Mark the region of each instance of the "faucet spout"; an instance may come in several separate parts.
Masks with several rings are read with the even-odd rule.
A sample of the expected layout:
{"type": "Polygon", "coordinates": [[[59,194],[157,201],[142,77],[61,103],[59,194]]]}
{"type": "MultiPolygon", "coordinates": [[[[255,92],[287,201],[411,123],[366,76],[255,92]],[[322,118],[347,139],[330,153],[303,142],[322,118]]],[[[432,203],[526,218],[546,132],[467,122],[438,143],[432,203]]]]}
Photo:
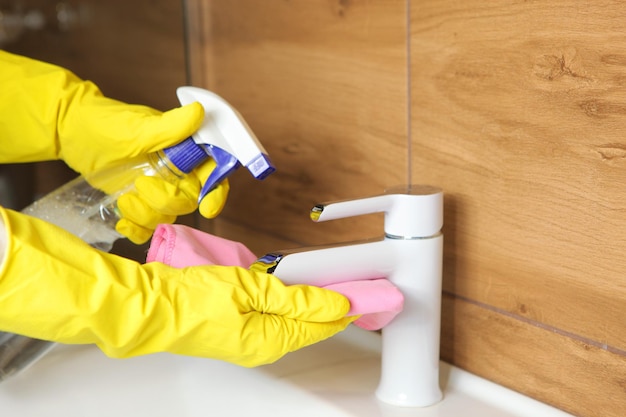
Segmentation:
{"type": "Polygon", "coordinates": [[[414,185],[409,187],[395,188],[390,190],[385,194],[353,200],[339,201],[316,205],[311,211],[310,216],[313,221],[319,222],[381,212],[385,213],[384,227],[386,235],[391,237],[404,238],[427,237],[439,232],[443,223],[443,202],[441,189],[426,185],[414,185]]]}
{"type": "Polygon", "coordinates": [[[443,192],[438,188],[426,186],[414,186],[399,193],[387,194],[355,200],[321,204],[314,207],[311,214],[313,221],[322,221],[377,212],[385,212],[385,237],[381,239],[319,248],[309,248],[289,253],[271,253],[258,260],[254,267],[273,274],[288,284],[305,284],[323,286],[344,281],[387,278],[404,294],[404,309],[382,331],[381,379],[375,395],[384,402],[402,407],[422,407],[434,404],[442,398],[439,382],[439,347],[443,237],[441,230],[443,223],[443,192]]]}

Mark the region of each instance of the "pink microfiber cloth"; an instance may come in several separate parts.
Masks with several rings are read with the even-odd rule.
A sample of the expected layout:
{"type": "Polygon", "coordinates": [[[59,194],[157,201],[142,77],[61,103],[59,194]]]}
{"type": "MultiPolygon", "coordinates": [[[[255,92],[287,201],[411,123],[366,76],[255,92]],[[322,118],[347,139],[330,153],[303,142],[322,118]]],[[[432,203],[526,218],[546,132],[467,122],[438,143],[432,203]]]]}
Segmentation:
{"type": "MultiPolygon", "coordinates": [[[[243,244],[225,239],[182,225],[159,225],[153,235],[147,256],[146,262],[160,262],[175,267],[180,267],[204,265],[215,265],[248,267],[256,261],[257,257],[243,244]]],[[[388,280],[382,278],[370,280],[350,281],[327,285],[324,288],[338,292],[347,297],[351,304],[348,316],[362,315],[354,324],[367,330],[377,330],[385,326],[402,310],[404,298],[401,292],[388,280]]]]}

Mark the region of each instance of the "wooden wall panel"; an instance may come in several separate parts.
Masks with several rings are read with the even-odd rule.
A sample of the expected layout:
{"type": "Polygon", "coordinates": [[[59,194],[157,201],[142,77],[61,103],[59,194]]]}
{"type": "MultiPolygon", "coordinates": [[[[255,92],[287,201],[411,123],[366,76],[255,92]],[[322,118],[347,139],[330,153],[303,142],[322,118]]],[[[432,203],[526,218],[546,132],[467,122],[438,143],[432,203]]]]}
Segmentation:
{"type": "Polygon", "coordinates": [[[370,221],[342,222],[343,228],[331,230],[309,225],[305,211],[318,199],[351,197],[391,185],[395,180],[438,185],[446,190],[444,288],[442,357],[473,372],[580,416],[617,416],[626,413],[626,332],[624,328],[626,289],[621,253],[626,249],[625,194],[622,190],[626,124],[624,117],[625,8],[620,2],[504,2],[493,4],[470,1],[382,2],[230,2],[190,1],[192,67],[193,78],[222,94],[243,113],[277,162],[280,172],[260,186],[241,173],[233,181],[233,194],[222,220],[211,223],[219,233],[248,243],[257,253],[280,243],[295,245],[325,242],[332,238],[372,232],[370,221]],[[410,108],[403,107],[409,93],[410,108]]]}
{"type": "Polygon", "coordinates": [[[455,329],[442,346],[454,363],[580,415],[624,415],[626,411],[626,364],[626,259],[626,180],[625,138],[626,128],[626,27],[626,5],[619,2],[502,2],[487,5],[483,2],[424,1],[411,7],[412,178],[437,184],[446,190],[444,290],[508,315],[484,311],[465,316],[465,309],[445,312],[455,329]],[[485,326],[481,313],[501,322],[498,326],[485,326]],[[484,358],[486,344],[503,351],[484,358]],[[522,377],[522,370],[535,377],[522,377]]]}
{"type": "MultiPolygon", "coordinates": [[[[221,219],[211,223],[228,237],[228,221],[284,238],[296,245],[324,243],[382,234],[381,217],[342,220],[328,224],[313,224],[309,219],[308,211],[317,203],[329,200],[351,198],[381,193],[386,188],[407,182],[408,154],[406,96],[405,1],[357,1],[343,2],[313,1],[301,2],[236,0],[227,2],[190,1],[191,67],[196,79],[221,95],[239,110],[267,149],[278,171],[263,182],[254,181],[243,169],[233,178],[230,199],[221,219]],[[196,18],[201,12],[208,13],[208,21],[196,18]]],[[[280,249],[268,245],[258,248],[265,251],[280,249]]]]}
{"type": "Polygon", "coordinates": [[[179,105],[174,89],[187,82],[184,18],[182,2],[162,0],[141,0],[133,1],[113,0],[102,2],[87,0],[66,3],[84,6],[85,20],[67,32],[59,30],[55,15],[56,3],[45,0],[23,0],[25,9],[38,9],[44,12],[47,19],[46,29],[35,32],[26,32],[17,43],[7,45],[6,49],[66,67],[82,77],[93,81],[110,97],[134,103],[150,105],[163,111],[179,105]]]}
{"type": "Polygon", "coordinates": [[[578,416],[623,417],[626,410],[626,363],[622,355],[543,326],[539,323],[530,323],[509,314],[454,295],[445,294],[443,300],[441,357],[446,361],[459,364],[465,369],[578,416]]]}

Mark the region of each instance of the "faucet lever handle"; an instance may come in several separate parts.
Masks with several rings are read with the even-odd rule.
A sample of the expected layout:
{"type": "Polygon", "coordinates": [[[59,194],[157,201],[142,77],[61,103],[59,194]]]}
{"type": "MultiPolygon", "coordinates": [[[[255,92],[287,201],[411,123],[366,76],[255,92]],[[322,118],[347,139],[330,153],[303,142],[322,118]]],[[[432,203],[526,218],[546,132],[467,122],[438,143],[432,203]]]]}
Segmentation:
{"type": "Polygon", "coordinates": [[[318,222],[381,212],[385,212],[385,232],[387,236],[399,238],[412,238],[429,237],[439,233],[443,225],[443,193],[440,188],[422,185],[412,186],[389,190],[385,194],[357,199],[319,204],[312,208],[310,216],[313,221],[318,222]]]}

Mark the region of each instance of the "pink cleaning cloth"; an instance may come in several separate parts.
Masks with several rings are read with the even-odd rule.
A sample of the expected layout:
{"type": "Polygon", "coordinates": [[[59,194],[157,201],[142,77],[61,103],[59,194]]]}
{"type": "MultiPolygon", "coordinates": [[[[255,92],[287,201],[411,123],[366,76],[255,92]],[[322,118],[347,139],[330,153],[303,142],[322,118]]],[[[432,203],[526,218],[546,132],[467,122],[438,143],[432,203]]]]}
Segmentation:
{"type": "MultiPolygon", "coordinates": [[[[147,256],[146,262],[160,262],[175,267],[180,267],[204,265],[216,265],[250,267],[258,258],[243,244],[225,239],[182,225],[163,225],[158,226],[151,241],[147,256]]],[[[385,278],[367,280],[349,281],[327,285],[323,287],[340,293],[350,300],[351,308],[347,316],[362,315],[354,324],[367,330],[377,330],[388,324],[398,313],[402,311],[404,298],[399,289],[385,278]]]]}
{"type": "Polygon", "coordinates": [[[182,225],[161,224],[156,229],[153,235],[147,255],[147,262],[160,262],[170,266],[180,268],[188,266],[211,265],[236,266],[248,267],[258,259],[246,246],[241,243],[225,239],[182,225]]]}

